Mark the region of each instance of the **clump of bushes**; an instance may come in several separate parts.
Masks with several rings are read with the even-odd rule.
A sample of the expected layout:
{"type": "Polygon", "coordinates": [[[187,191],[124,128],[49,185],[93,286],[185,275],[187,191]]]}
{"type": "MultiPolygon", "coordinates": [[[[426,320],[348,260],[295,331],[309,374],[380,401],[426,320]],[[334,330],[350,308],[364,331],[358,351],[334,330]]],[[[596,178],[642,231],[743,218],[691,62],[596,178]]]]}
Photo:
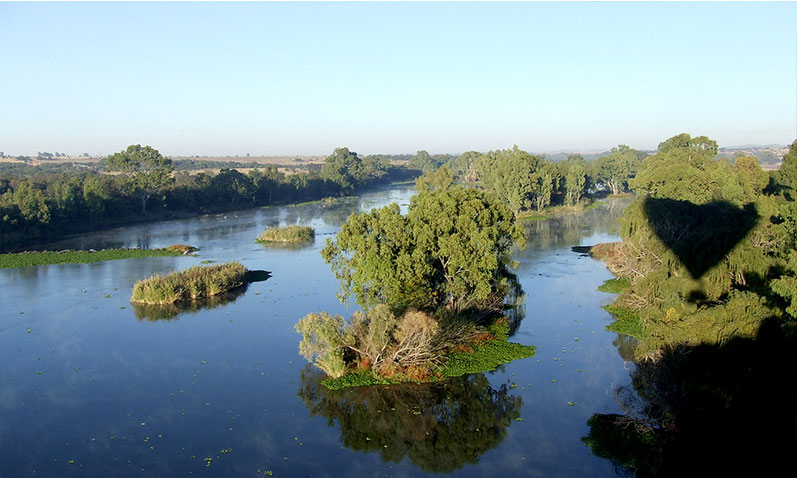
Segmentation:
{"type": "Polygon", "coordinates": [[[269,227],[258,236],[255,242],[264,243],[290,243],[310,241],[314,239],[315,233],[314,228],[307,226],[303,226],[293,225],[295,226],[277,227],[269,227]]]}
{"type": "MultiPolygon", "coordinates": [[[[468,368],[483,366],[479,371],[491,370],[497,365],[533,354],[533,348],[506,342],[508,329],[504,321],[486,328],[469,321],[454,318],[442,321],[425,312],[410,309],[399,315],[394,314],[387,305],[380,304],[364,312],[355,312],[348,324],[340,315],[332,316],[325,312],[311,313],[296,323],[296,330],[304,336],[300,344],[300,353],[333,379],[341,379],[350,376],[358,377],[350,385],[362,385],[411,381],[426,382],[463,374],[456,371],[464,367],[460,362],[475,354],[485,356],[474,357],[468,368]],[[456,363],[449,374],[449,362],[456,363]]],[[[338,380],[324,382],[328,387],[339,388],[338,380]]]]}
{"type": "Polygon", "coordinates": [[[197,299],[212,296],[232,290],[245,284],[247,275],[247,269],[237,261],[223,264],[208,266],[196,266],[181,272],[176,272],[163,276],[157,274],[148,279],[138,281],[133,288],[132,302],[147,304],[169,304],[180,301],[197,299]]]}
{"type": "Polygon", "coordinates": [[[372,370],[376,375],[392,377],[404,374],[428,375],[433,367],[440,364],[447,347],[457,341],[429,314],[412,309],[399,316],[395,315],[387,305],[380,304],[365,312],[357,311],[347,325],[341,315],[331,316],[327,312],[312,313],[300,320],[294,328],[304,336],[300,344],[300,353],[333,378],[338,378],[350,370],[359,369],[372,370]]]}

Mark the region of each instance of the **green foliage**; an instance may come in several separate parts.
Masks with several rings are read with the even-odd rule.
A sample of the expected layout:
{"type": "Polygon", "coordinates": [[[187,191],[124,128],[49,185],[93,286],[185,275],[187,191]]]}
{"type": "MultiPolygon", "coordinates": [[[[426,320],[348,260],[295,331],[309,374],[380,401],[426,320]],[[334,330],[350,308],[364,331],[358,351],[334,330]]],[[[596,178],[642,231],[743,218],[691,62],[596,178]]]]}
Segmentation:
{"type": "Polygon", "coordinates": [[[614,317],[615,321],[605,328],[609,331],[614,332],[644,340],[645,335],[641,318],[638,313],[630,309],[615,305],[611,305],[602,307],[614,317]]]}
{"type": "Polygon", "coordinates": [[[433,171],[426,172],[415,180],[416,189],[420,192],[433,191],[440,189],[448,189],[454,185],[454,176],[451,171],[447,166],[444,165],[433,171]]]}
{"type": "Polygon", "coordinates": [[[612,149],[609,155],[600,157],[595,160],[594,164],[597,180],[607,185],[615,195],[625,192],[627,182],[631,178],[635,176],[640,162],[637,152],[625,145],[621,145],[612,149]]]}
{"type": "Polygon", "coordinates": [[[313,228],[309,226],[304,226],[292,225],[294,226],[276,227],[269,227],[258,236],[255,242],[264,243],[290,243],[297,242],[312,241],[315,236],[315,232],[313,228]]]}
{"type": "Polygon", "coordinates": [[[512,149],[492,151],[482,156],[476,164],[476,168],[480,185],[497,196],[501,200],[515,213],[531,207],[533,198],[546,193],[543,189],[543,178],[539,175],[534,175],[541,166],[542,158],[520,150],[516,144],[512,149]]]}
{"type": "Polygon", "coordinates": [[[536,350],[534,346],[523,345],[507,341],[509,329],[505,322],[498,322],[489,328],[489,333],[494,337],[482,344],[475,345],[472,350],[453,353],[447,356],[441,371],[445,377],[455,377],[467,374],[491,371],[501,365],[516,360],[533,356],[536,350]]]}
{"type": "Polygon", "coordinates": [[[146,203],[149,198],[174,182],[172,177],[173,167],[170,159],[164,157],[156,150],[149,146],[137,145],[129,145],[126,150],[110,155],[106,160],[106,164],[109,170],[122,172],[123,178],[120,183],[126,192],[139,198],[141,202],[141,213],[146,212],[146,203]]]}
{"type": "Polygon", "coordinates": [[[627,278],[614,278],[606,281],[598,287],[598,291],[609,293],[619,294],[630,287],[632,282],[627,278]]]}
{"type": "Polygon", "coordinates": [[[139,281],[134,284],[131,301],[144,304],[169,304],[179,301],[196,299],[208,297],[224,293],[246,284],[247,271],[243,265],[237,262],[229,262],[224,264],[207,266],[195,266],[180,272],[176,271],[164,276],[157,274],[148,279],[139,281]]]}
{"type": "Polygon", "coordinates": [[[388,164],[383,160],[371,157],[364,160],[359,157],[356,152],[352,152],[347,148],[343,147],[334,149],[334,153],[326,158],[321,171],[321,178],[331,182],[339,187],[341,195],[351,194],[357,187],[378,180],[387,174],[388,164]]]}
{"type": "Polygon", "coordinates": [[[797,201],[797,139],[790,145],[788,153],[784,155],[779,171],[776,176],[777,180],[781,187],[785,189],[785,194],[791,199],[797,201]]]}
{"type": "Polygon", "coordinates": [[[427,173],[435,171],[443,164],[443,160],[442,160],[436,156],[431,156],[426,150],[420,150],[410,160],[410,167],[422,171],[423,173],[427,173]]]}
{"type": "Polygon", "coordinates": [[[294,327],[303,337],[299,347],[302,356],[333,378],[341,377],[347,370],[344,360],[344,350],[353,341],[353,337],[343,329],[344,319],[338,315],[332,316],[325,312],[307,314],[294,327]]]}
{"type": "Polygon", "coordinates": [[[505,293],[507,268],[512,244],[524,245],[522,229],[514,223],[514,215],[501,203],[476,189],[453,188],[422,192],[412,198],[407,216],[402,216],[396,204],[369,212],[350,216],[335,240],[328,240],[322,254],[341,282],[343,301],[352,295],[365,308],[384,302],[394,310],[403,310],[411,307],[428,310],[443,306],[451,310],[486,307],[497,299],[500,304],[505,293]]]}
{"type": "Polygon", "coordinates": [[[68,264],[89,263],[113,260],[130,259],[153,257],[175,256],[182,255],[182,252],[165,249],[110,249],[112,250],[88,251],[75,250],[58,252],[54,251],[31,252],[0,254],[0,268],[19,268],[55,264],[68,264]]]}
{"type": "Polygon", "coordinates": [[[629,283],[616,302],[616,311],[625,311],[611,329],[644,338],[636,350],[637,357],[653,356],[663,347],[675,344],[724,343],[734,337],[752,337],[764,319],[792,314],[790,307],[797,268],[789,267],[796,246],[794,208],[786,198],[769,194],[769,178],[752,157],[738,157],[733,166],[726,160],[713,161],[717,144],[706,137],[692,138],[688,135],[680,135],[662,143],[658,153],[645,159],[638,174],[630,183],[639,195],[625,211],[621,224],[623,243],[604,256],[610,269],[629,283]]]}

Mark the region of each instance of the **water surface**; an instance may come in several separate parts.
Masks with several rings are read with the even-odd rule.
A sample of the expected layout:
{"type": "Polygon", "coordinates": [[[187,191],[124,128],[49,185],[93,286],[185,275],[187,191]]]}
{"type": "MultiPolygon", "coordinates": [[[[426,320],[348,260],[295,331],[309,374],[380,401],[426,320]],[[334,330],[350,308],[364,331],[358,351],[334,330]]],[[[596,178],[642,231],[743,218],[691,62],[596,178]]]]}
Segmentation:
{"type": "Polygon", "coordinates": [[[0,271],[0,476],[254,476],[270,470],[274,476],[390,475],[409,476],[438,472],[461,476],[616,476],[612,462],[593,456],[580,439],[588,434],[587,419],[594,413],[619,413],[613,390],[629,383],[628,366],[618,352],[628,341],[603,329],[612,319],[599,307],[613,299],[595,288],[612,275],[599,262],[570,251],[570,246],[617,240],[613,229],[623,204],[614,201],[580,214],[527,224],[527,249],[515,253],[518,277],[525,292],[525,315],[512,340],[537,346],[537,356],[508,364],[493,372],[468,376],[429,386],[376,387],[329,392],[318,384],[321,377],[298,353],[299,337],[292,327],[304,314],[321,310],[348,316],[353,312],[335,299],[339,284],[319,253],[326,238],[334,234],[350,213],[398,201],[405,211],[413,190],[401,188],[372,193],[334,205],[317,204],[259,209],[101,231],[54,243],[49,248],[163,247],[178,242],[200,247],[199,257],[152,258],[79,265],[58,265],[0,271]],[[128,300],[136,280],[209,261],[219,262],[239,260],[249,269],[271,270],[272,277],[205,306],[155,312],[132,306],[128,300]],[[269,225],[307,224],[317,229],[316,241],[302,248],[277,248],[254,243],[256,236],[269,225]]]}

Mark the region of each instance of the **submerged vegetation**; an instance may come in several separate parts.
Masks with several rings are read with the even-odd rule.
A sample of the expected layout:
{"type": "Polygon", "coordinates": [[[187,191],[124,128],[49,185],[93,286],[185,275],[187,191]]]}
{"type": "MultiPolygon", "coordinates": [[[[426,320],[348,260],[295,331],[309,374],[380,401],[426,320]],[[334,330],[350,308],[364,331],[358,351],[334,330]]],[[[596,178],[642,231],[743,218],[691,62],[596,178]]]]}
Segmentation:
{"type": "Polygon", "coordinates": [[[304,336],[299,348],[302,355],[337,381],[327,384],[332,387],[403,381],[426,382],[473,371],[490,370],[502,363],[533,354],[533,348],[507,343],[508,327],[494,323],[503,310],[505,297],[512,287],[513,276],[508,270],[511,248],[515,243],[524,244],[523,230],[516,224],[514,214],[503,204],[484,192],[452,185],[449,175],[443,171],[434,176],[411,201],[407,215],[402,217],[397,204],[349,217],[334,241],[328,240],[322,254],[341,282],[343,301],[352,296],[365,309],[355,313],[348,324],[341,316],[331,316],[324,312],[309,314],[296,324],[296,330],[304,336]]]}
{"type": "Polygon", "coordinates": [[[178,256],[184,253],[180,250],[174,250],[170,247],[163,249],[112,249],[95,251],[91,250],[37,251],[14,253],[0,254],[0,268],[18,268],[57,264],[80,264],[116,260],[152,257],[178,256]]]}
{"type": "Polygon", "coordinates": [[[292,225],[283,227],[269,227],[258,236],[255,242],[264,243],[293,243],[311,241],[315,238],[315,232],[313,228],[309,226],[292,225]]]}
{"type": "Polygon", "coordinates": [[[132,302],[144,304],[171,304],[176,302],[210,297],[230,291],[245,284],[248,272],[244,266],[236,261],[218,265],[192,267],[183,271],[176,271],[170,274],[163,276],[157,274],[148,279],[139,281],[133,286],[132,302]]]}

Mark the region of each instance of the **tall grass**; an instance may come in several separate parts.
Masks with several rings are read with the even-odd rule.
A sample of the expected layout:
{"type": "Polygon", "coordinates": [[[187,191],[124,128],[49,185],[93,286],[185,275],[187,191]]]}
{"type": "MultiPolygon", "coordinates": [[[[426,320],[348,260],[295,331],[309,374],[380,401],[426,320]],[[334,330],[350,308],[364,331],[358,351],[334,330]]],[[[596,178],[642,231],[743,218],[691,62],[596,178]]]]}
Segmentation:
{"type": "Polygon", "coordinates": [[[175,272],[163,276],[156,274],[148,279],[138,281],[133,288],[132,302],[147,304],[169,304],[180,301],[197,299],[216,295],[241,286],[246,282],[247,269],[237,261],[223,264],[208,266],[196,266],[181,272],[175,272]]]}
{"type": "Polygon", "coordinates": [[[307,226],[303,226],[293,225],[295,226],[277,227],[269,227],[259,235],[256,241],[260,243],[288,243],[310,241],[314,239],[315,233],[314,228],[307,226]]]}

